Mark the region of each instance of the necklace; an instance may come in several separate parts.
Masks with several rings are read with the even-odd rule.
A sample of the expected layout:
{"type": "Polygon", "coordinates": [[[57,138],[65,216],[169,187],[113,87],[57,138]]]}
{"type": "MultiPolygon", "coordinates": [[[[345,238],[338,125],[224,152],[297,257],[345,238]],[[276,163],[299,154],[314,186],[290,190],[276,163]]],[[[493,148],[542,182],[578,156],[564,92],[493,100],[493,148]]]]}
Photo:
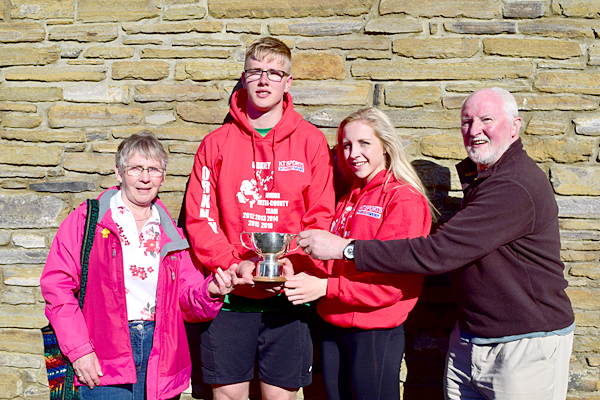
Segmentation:
{"type": "Polygon", "coordinates": [[[141,219],[136,219],[134,216],[134,220],[137,221],[144,221],[150,218],[151,217],[151,213],[150,211],[150,215],[146,217],[141,219]]]}

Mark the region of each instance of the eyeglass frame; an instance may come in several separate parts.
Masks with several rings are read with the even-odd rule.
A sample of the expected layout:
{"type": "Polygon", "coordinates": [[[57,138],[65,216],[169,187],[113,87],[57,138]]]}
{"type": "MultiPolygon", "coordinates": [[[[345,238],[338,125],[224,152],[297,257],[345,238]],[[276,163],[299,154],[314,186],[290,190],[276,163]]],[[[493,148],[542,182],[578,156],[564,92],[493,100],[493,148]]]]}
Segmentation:
{"type": "Polygon", "coordinates": [[[164,176],[166,169],[154,167],[149,167],[145,168],[141,166],[125,166],[120,169],[122,170],[125,175],[132,177],[138,177],[142,175],[144,171],[148,171],[148,175],[153,178],[158,178],[164,176]],[[131,175],[130,172],[131,170],[141,169],[140,173],[137,175],[131,175]],[[151,170],[152,169],[158,171],[160,171],[160,175],[152,175],[151,170]]]}
{"type": "Polygon", "coordinates": [[[291,74],[286,72],[282,70],[272,69],[264,70],[258,69],[254,68],[256,69],[248,69],[244,70],[244,75],[247,82],[252,82],[259,81],[262,77],[263,73],[266,73],[268,81],[279,83],[283,81],[283,80],[286,76],[290,76],[291,74]],[[275,72],[282,73],[283,75],[280,81],[275,81],[270,78],[269,75],[270,72],[275,72]],[[248,71],[253,71],[257,72],[260,71],[260,75],[258,75],[258,78],[254,80],[248,80],[248,71]]]}

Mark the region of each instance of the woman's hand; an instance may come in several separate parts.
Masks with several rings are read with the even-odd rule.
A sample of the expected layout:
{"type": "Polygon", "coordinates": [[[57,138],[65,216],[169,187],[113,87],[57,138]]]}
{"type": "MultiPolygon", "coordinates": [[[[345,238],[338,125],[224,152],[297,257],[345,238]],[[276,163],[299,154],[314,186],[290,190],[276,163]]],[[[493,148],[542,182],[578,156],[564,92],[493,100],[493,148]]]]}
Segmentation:
{"type": "Polygon", "coordinates": [[[311,258],[320,260],[343,259],[343,251],[346,245],[350,243],[352,239],[345,239],[324,230],[306,230],[299,233],[297,239],[299,245],[311,258]]]}
{"type": "Polygon", "coordinates": [[[103,376],[99,362],[95,352],[93,352],[83,356],[79,358],[73,362],[73,366],[77,379],[82,383],[88,386],[92,389],[100,383],[99,377],[103,376]]]}
{"type": "Polygon", "coordinates": [[[302,272],[291,277],[288,277],[285,283],[285,293],[289,301],[296,305],[297,305],[309,302],[325,296],[327,292],[327,279],[322,279],[302,272]]]}

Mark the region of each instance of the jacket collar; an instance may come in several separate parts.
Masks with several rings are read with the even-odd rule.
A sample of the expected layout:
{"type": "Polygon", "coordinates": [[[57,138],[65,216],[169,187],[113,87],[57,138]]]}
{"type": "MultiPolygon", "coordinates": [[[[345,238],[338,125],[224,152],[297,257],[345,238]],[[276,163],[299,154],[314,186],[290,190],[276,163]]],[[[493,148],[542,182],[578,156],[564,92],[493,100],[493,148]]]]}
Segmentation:
{"type": "MultiPolygon", "coordinates": [[[[162,245],[161,250],[161,257],[163,257],[170,252],[184,250],[190,247],[187,240],[181,237],[173,221],[167,211],[162,202],[157,198],[154,203],[159,213],[161,229],[166,236],[170,241],[162,245]]],[[[102,193],[99,197],[99,212],[98,221],[101,221],[110,208],[110,199],[118,193],[118,189],[114,187],[102,193]]]]}
{"type": "Polygon", "coordinates": [[[482,171],[477,171],[477,166],[469,157],[460,162],[456,167],[461,183],[463,191],[473,182],[477,179],[480,180],[486,179],[491,176],[507,162],[507,160],[511,159],[519,152],[523,151],[523,146],[520,138],[513,142],[496,163],[482,171]]]}

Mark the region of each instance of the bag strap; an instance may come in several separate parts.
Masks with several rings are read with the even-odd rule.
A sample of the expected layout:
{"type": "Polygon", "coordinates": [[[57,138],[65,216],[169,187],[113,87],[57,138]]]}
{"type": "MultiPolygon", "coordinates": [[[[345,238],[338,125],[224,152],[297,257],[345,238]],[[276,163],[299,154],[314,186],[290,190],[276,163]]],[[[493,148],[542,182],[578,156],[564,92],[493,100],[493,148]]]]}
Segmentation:
{"type": "Polygon", "coordinates": [[[79,299],[79,307],[83,309],[85,295],[86,291],[89,263],[89,259],[95,236],[95,230],[99,215],[99,201],[96,199],[87,199],[87,213],[81,252],[81,279],[79,299]]]}

